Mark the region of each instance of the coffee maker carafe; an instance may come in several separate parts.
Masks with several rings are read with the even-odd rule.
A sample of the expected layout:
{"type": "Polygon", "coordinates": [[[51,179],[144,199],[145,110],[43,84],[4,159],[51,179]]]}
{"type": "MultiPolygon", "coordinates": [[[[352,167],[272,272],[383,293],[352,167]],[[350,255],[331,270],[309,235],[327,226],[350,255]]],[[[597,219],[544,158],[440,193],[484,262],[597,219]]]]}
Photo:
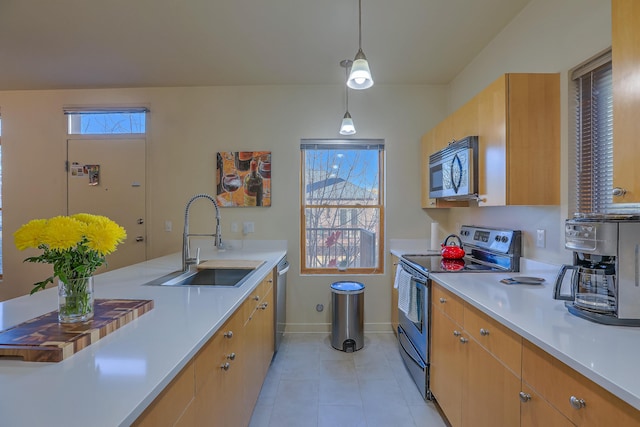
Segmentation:
{"type": "Polygon", "coordinates": [[[576,308],[599,313],[609,314],[617,312],[615,264],[615,256],[594,255],[581,252],[574,252],[574,265],[563,265],[557,277],[554,292],[554,299],[571,301],[576,308]],[[570,293],[561,292],[567,270],[573,270],[569,281],[570,293]]]}
{"type": "Polygon", "coordinates": [[[600,323],[625,326],[640,326],[640,223],[636,217],[632,220],[597,219],[568,219],[565,224],[565,248],[573,250],[573,265],[563,265],[560,270],[556,279],[554,291],[554,299],[566,300],[565,305],[570,313],[600,323]]]}

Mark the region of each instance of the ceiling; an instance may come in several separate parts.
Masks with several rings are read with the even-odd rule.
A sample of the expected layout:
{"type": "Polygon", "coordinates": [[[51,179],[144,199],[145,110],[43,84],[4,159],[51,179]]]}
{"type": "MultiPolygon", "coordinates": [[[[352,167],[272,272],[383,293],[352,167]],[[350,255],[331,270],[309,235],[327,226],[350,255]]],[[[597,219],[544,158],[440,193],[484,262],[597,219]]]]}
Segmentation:
{"type": "MultiPolygon", "coordinates": [[[[0,90],[76,88],[236,85],[297,85],[338,84],[345,80],[345,70],[338,65],[342,59],[353,59],[358,48],[358,0],[0,0],[0,90]]],[[[362,47],[368,58],[376,84],[440,84],[450,82],[530,0],[362,0],[362,47]]]]}

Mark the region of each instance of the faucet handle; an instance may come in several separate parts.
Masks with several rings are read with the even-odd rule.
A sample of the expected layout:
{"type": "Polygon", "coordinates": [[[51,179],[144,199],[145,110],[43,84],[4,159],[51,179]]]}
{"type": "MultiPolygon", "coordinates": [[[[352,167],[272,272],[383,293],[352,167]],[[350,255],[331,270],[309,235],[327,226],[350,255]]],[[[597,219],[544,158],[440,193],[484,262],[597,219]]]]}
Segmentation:
{"type": "Polygon", "coordinates": [[[200,247],[198,247],[196,251],[195,263],[196,267],[200,262],[200,247]]]}

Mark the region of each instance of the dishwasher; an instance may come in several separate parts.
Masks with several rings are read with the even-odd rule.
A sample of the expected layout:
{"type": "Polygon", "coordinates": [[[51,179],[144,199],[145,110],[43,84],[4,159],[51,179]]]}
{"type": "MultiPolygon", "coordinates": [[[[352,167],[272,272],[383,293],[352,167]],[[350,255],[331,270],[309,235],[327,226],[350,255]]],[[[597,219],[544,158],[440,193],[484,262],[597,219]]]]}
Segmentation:
{"type": "Polygon", "coordinates": [[[286,321],[286,276],[289,269],[289,264],[285,256],[281,259],[276,267],[277,271],[275,287],[275,301],[274,332],[275,330],[274,352],[277,352],[285,331],[286,321]]]}

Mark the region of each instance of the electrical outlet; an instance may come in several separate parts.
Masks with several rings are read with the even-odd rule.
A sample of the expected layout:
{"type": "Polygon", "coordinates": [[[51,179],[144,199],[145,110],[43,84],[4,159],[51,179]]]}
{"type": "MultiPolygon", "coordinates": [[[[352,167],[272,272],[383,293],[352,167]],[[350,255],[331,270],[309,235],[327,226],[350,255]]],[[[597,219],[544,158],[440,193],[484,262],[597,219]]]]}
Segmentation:
{"type": "Polygon", "coordinates": [[[168,220],[166,220],[165,223],[165,232],[171,232],[172,230],[172,221],[168,220]]]}
{"type": "Polygon", "coordinates": [[[536,244],[536,246],[540,248],[544,248],[546,243],[546,231],[543,229],[537,229],[536,244]]]}
{"type": "Polygon", "coordinates": [[[244,222],[243,225],[243,234],[254,233],[254,222],[244,222]]]}

